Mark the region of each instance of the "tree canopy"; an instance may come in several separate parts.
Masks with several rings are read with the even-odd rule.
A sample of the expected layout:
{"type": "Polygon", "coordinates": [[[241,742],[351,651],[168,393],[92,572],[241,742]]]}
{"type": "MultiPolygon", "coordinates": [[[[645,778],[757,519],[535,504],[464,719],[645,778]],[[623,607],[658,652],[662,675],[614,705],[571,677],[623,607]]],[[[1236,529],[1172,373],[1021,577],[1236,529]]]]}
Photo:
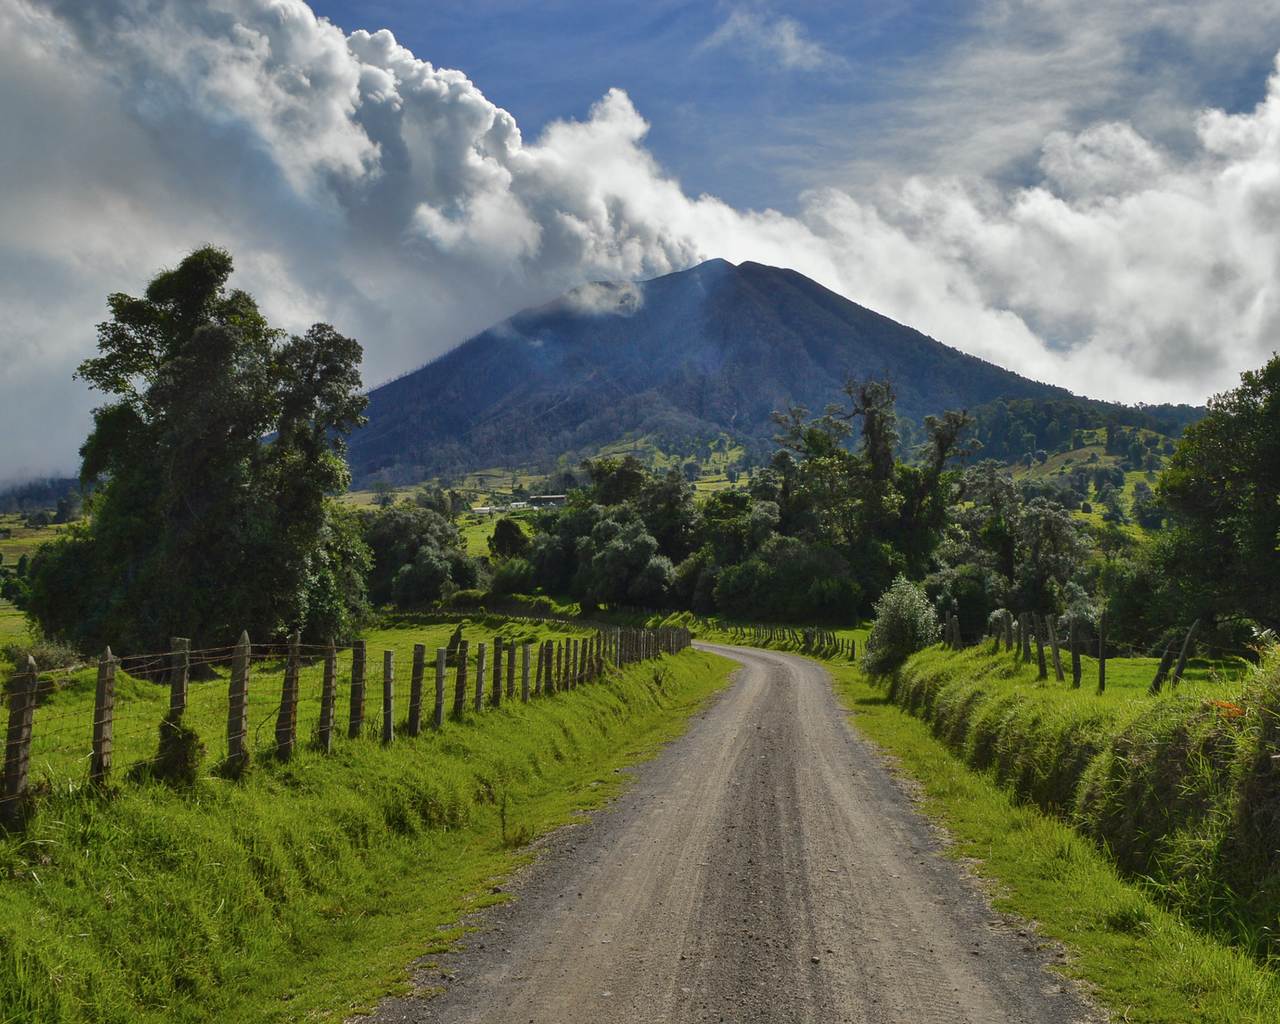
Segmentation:
{"type": "Polygon", "coordinates": [[[1280,630],[1280,597],[1275,584],[1280,561],[1277,551],[1280,513],[1280,357],[1274,355],[1260,370],[1243,373],[1240,387],[1210,400],[1208,416],[1185,429],[1182,439],[1156,489],[1156,499],[1172,516],[1175,528],[1167,555],[1167,568],[1194,597],[1191,611],[1222,617],[1246,616],[1280,630]]]}
{"type": "Polygon", "coordinates": [[[94,428],[82,446],[81,486],[91,518],[39,552],[32,567],[30,611],[43,627],[88,647],[108,643],[123,650],[159,650],[176,634],[209,645],[230,643],[243,628],[263,640],[299,627],[314,640],[345,635],[361,609],[368,556],[355,519],[329,498],[348,486],[344,438],[363,423],[359,370],[362,348],[326,324],[315,324],[300,338],[270,327],[250,294],[226,288],[233,261],[227,251],[210,246],[191,252],[177,268],[157,274],[141,299],[117,293],[107,299],[112,318],[98,326],[98,356],[83,362],[76,375],[110,399],[94,411],[94,428]]]}

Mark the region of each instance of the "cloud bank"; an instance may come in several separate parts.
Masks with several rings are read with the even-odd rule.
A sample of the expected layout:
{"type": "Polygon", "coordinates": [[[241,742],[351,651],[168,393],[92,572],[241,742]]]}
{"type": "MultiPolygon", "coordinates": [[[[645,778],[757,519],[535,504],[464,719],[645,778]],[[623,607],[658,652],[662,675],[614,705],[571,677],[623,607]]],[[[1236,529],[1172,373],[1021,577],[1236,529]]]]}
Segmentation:
{"type": "Polygon", "coordinates": [[[1272,77],[1265,101],[1245,114],[1202,111],[1191,143],[1171,153],[1121,120],[1040,138],[1038,185],[1004,190],[979,177],[915,175],[868,198],[825,187],[804,194],[798,216],[734,209],[712,196],[689,197],[643,146],[647,124],[623,91],[611,90],[582,121],[555,121],[532,141],[462,73],[417,59],[387,32],[345,34],[294,0],[0,0],[0,289],[0,429],[10,441],[0,454],[0,477],[73,467],[93,399],[69,375],[91,351],[109,291],[139,292],[153,273],[206,241],[228,246],[237,260],[236,285],[255,293],[273,321],[294,331],[323,319],[364,343],[369,384],[415,366],[515,311],[592,280],[654,277],[715,256],[790,266],[853,299],[976,355],[1092,396],[1131,401],[1202,400],[1266,358],[1274,345],[1280,299],[1275,256],[1280,235],[1280,78],[1272,77]]]}

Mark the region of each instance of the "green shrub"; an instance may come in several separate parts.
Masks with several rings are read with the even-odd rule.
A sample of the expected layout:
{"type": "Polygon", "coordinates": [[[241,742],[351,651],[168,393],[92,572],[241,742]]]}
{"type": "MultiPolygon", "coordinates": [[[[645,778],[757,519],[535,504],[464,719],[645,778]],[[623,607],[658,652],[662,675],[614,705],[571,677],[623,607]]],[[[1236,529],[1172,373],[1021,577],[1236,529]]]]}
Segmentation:
{"type": "Polygon", "coordinates": [[[899,576],[875,605],[875,623],[866,644],[862,667],[874,674],[885,674],[901,666],[910,655],[937,642],[941,634],[941,627],[937,620],[935,611],[923,588],[913,583],[904,576],[899,576]]]}
{"type": "Polygon", "coordinates": [[[1121,685],[1104,696],[1036,681],[1034,666],[985,646],[960,652],[933,650],[911,657],[889,683],[889,700],[930,724],[932,731],[973,768],[985,771],[1017,796],[1064,820],[1107,852],[1125,873],[1141,877],[1186,917],[1261,957],[1276,957],[1280,925],[1280,771],[1272,759],[1280,745],[1280,647],[1263,647],[1261,664],[1240,692],[1221,682],[1190,683],[1152,699],[1145,695],[1153,660],[1147,658],[1136,683],[1124,660],[1113,661],[1121,685]]]}

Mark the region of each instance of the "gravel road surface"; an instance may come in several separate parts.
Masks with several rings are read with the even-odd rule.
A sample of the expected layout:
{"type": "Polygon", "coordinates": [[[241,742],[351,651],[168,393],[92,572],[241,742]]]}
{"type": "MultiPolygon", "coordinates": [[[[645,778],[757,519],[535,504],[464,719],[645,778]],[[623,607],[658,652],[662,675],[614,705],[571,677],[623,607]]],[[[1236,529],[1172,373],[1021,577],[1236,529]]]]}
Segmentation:
{"type": "Polygon", "coordinates": [[[442,995],[387,1000],[373,1019],[386,1022],[558,1024],[720,1021],[1049,1024],[1107,1019],[1046,967],[1061,956],[1030,931],[1000,920],[950,859],[869,744],[851,730],[820,666],[779,652],[698,644],[742,663],[733,683],[660,757],[637,768],[638,781],[607,810],[551,836],[537,862],[503,886],[517,898],[477,914],[461,948],[419,969],[413,980],[421,988],[445,987],[442,995]]]}

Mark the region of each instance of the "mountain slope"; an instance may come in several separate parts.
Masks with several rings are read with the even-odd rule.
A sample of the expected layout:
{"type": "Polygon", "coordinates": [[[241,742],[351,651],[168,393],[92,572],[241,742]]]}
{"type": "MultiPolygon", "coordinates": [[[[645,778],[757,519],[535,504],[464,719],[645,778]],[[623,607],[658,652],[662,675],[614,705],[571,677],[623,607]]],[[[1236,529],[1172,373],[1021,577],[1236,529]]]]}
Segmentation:
{"type": "Polygon", "coordinates": [[[845,378],[889,375],[896,385],[899,412],[916,419],[951,408],[976,406],[1003,397],[1070,398],[1068,391],[1030,380],[949,347],[848,300],[796,272],[757,264],[711,260],[694,268],[642,283],[588,284],[542,307],[522,311],[431,363],[370,392],[369,425],[351,438],[350,459],[357,482],[378,474],[406,481],[448,470],[524,463],[575,448],[613,441],[629,430],[686,433],[726,430],[765,438],[774,432],[769,415],[790,400],[815,411],[838,399],[845,378]]]}

